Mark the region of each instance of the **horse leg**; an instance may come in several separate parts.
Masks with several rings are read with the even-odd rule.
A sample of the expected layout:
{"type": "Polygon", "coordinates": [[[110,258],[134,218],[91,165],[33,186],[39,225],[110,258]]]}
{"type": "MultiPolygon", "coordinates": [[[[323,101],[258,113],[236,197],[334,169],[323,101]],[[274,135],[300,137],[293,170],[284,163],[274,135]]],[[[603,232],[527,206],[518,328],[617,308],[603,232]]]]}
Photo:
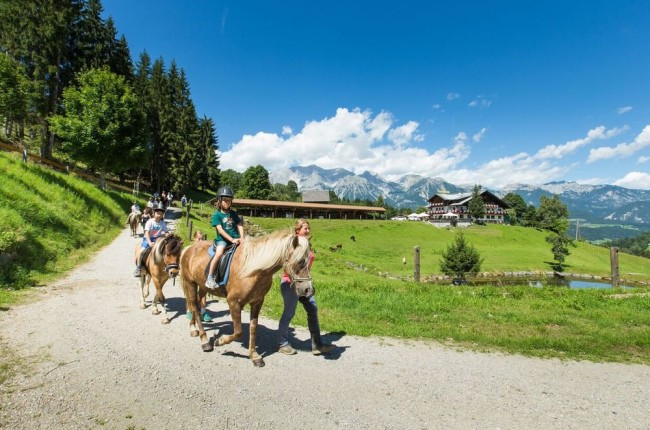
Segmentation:
{"type": "Polygon", "coordinates": [[[201,320],[201,316],[199,308],[199,302],[197,299],[197,289],[199,289],[199,284],[194,283],[185,291],[187,292],[186,303],[187,310],[190,314],[190,335],[193,337],[199,337],[201,342],[201,347],[204,352],[209,352],[213,350],[213,346],[206,333],[201,320]]]}
{"type": "MultiPolygon", "coordinates": [[[[154,301],[156,303],[160,303],[162,309],[162,314],[161,324],[169,324],[170,320],[167,315],[167,311],[165,301],[165,297],[162,289],[163,285],[161,281],[157,277],[153,277],[154,284],[156,291],[154,301]]],[[[155,315],[161,314],[156,305],[156,311],[155,315]]]]}
{"type": "Polygon", "coordinates": [[[262,367],[266,365],[261,355],[258,354],[256,350],[256,343],[258,320],[259,313],[262,307],[263,301],[252,303],[250,305],[251,309],[250,313],[249,336],[249,357],[252,361],[255,367],[262,367]]]}
{"type": "Polygon", "coordinates": [[[229,296],[228,301],[231,316],[233,324],[233,335],[223,335],[218,338],[218,345],[221,346],[228,344],[240,338],[243,334],[241,322],[241,312],[242,308],[240,304],[237,299],[233,297],[232,300],[229,296]]]}
{"type": "MultiPolygon", "coordinates": [[[[154,294],[152,302],[152,315],[159,315],[161,312],[158,307],[159,296],[158,295],[158,287],[156,282],[154,279],[154,285],[156,289],[156,291],[154,294]]],[[[147,276],[147,280],[150,281],[152,277],[149,275],[145,275],[147,276]]]]}
{"type": "Polygon", "coordinates": [[[149,293],[149,285],[147,281],[146,283],[146,277],[142,276],[139,278],[140,284],[141,296],[140,305],[140,309],[146,309],[147,305],[146,304],[146,298],[148,297],[149,293]]]}

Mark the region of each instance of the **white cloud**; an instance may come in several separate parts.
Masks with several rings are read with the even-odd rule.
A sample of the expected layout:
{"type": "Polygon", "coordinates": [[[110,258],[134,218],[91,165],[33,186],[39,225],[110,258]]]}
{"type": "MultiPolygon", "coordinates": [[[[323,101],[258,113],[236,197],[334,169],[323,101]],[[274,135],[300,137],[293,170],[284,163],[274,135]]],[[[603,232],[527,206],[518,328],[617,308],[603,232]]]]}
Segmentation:
{"type": "Polygon", "coordinates": [[[535,156],[540,159],[554,158],[559,159],[573,152],[581,147],[589,144],[596,140],[605,140],[618,135],[627,130],[627,127],[609,129],[609,132],[604,126],[600,126],[593,129],[589,130],[585,138],[569,141],[563,145],[549,145],[539,150],[535,156]]]}
{"type": "Polygon", "coordinates": [[[435,110],[439,110],[443,107],[439,104],[435,104],[431,106],[433,107],[432,108],[435,110]]]}
{"type": "MultiPolygon", "coordinates": [[[[417,121],[409,121],[403,124],[396,124],[393,115],[386,111],[375,115],[368,110],[338,108],[334,116],[306,122],[300,131],[283,126],[281,134],[264,132],[244,136],[220,155],[221,169],[232,169],[242,172],[251,166],[263,165],[269,172],[294,165],[304,166],[314,164],[324,168],[343,168],[358,174],[367,170],[378,174],[388,180],[394,180],[406,174],[416,174],[428,177],[442,177],[455,184],[479,184],[492,188],[500,188],[513,183],[539,184],[564,178],[570,172],[575,176],[578,163],[559,163],[563,157],[583,146],[598,140],[608,139],[621,133],[625,128],[606,129],[603,125],[588,131],[585,137],[559,145],[549,145],[532,155],[524,151],[481,162],[474,162],[469,158],[472,154],[470,142],[479,142],[487,132],[486,127],[471,136],[461,130],[445,144],[428,142],[426,147],[420,144],[424,138],[417,121]]],[[[650,141],[650,125],[634,141],[637,142],[650,141]]],[[[476,157],[488,155],[483,151],[477,152],[476,157]]]]}
{"type": "Polygon", "coordinates": [[[414,140],[417,141],[422,141],[423,136],[417,134],[416,131],[419,125],[416,121],[409,121],[408,123],[402,126],[392,129],[388,131],[388,139],[399,147],[401,147],[414,140]]]}
{"type": "Polygon", "coordinates": [[[469,148],[462,142],[457,142],[450,148],[443,148],[431,153],[425,149],[409,147],[409,144],[422,142],[424,137],[418,131],[419,124],[415,120],[399,126],[393,127],[394,118],[390,113],[382,112],[373,117],[370,111],[352,110],[338,108],[334,117],[306,123],[301,131],[294,134],[282,136],[272,133],[260,132],[254,135],[245,135],[242,139],[220,155],[222,169],[232,169],[243,172],[250,166],[261,164],[269,171],[293,165],[304,165],[315,164],[324,168],[345,168],[359,174],[366,170],[370,170],[388,178],[392,176],[400,176],[408,172],[429,175],[431,171],[439,174],[465,160],[469,155],[469,148]]]}
{"type": "Polygon", "coordinates": [[[488,99],[481,95],[480,95],[475,99],[473,100],[467,105],[471,107],[482,108],[487,108],[491,105],[492,101],[488,99]]]}
{"type": "Polygon", "coordinates": [[[461,97],[461,96],[459,93],[451,92],[447,94],[446,98],[448,101],[452,101],[461,97]]]}
{"type": "Polygon", "coordinates": [[[620,114],[624,114],[629,112],[634,108],[631,106],[626,106],[624,107],[620,107],[617,109],[617,113],[620,114]]]}
{"type": "Polygon", "coordinates": [[[482,128],[479,132],[473,135],[472,140],[477,143],[479,143],[485,135],[486,131],[487,133],[487,128],[482,128]]]}
{"type": "Polygon", "coordinates": [[[558,177],[567,172],[571,168],[568,166],[562,167],[553,165],[546,161],[541,162],[524,152],[514,155],[492,160],[476,168],[468,169],[461,169],[447,173],[443,177],[450,182],[458,184],[480,184],[486,187],[495,188],[501,188],[506,185],[515,183],[538,184],[543,183],[558,177]]]}
{"type": "Polygon", "coordinates": [[[640,150],[650,146],[650,125],[646,125],[642,131],[634,140],[632,143],[621,143],[614,147],[602,147],[591,149],[588,158],[587,163],[591,163],[600,160],[614,158],[616,157],[621,158],[630,156],[640,150]]]}
{"type": "Polygon", "coordinates": [[[634,171],[628,173],[622,178],[614,182],[614,185],[632,189],[637,189],[650,190],[650,174],[643,172],[638,172],[634,171]]]}
{"type": "Polygon", "coordinates": [[[650,157],[646,156],[640,156],[638,160],[637,159],[637,164],[643,164],[649,161],[650,161],[650,157]]]}

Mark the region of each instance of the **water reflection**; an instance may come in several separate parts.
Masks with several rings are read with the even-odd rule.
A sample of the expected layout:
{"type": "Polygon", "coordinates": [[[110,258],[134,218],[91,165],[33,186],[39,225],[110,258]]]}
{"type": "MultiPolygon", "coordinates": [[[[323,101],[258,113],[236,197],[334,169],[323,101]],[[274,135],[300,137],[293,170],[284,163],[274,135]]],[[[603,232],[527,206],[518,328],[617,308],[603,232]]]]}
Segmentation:
{"type": "MultiPolygon", "coordinates": [[[[482,286],[491,285],[501,286],[518,285],[527,285],[538,288],[549,287],[565,287],[573,289],[613,289],[611,281],[602,281],[578,279],[574,279],[563,277],[551,277],[549,278],[540,278],[536,279],[526,278],[512,278],[474,279],[467,281],[468,285],[482,286]]],[[[626,289],[633,289],[634,286],[619,284],[619,288],[626,289]]]]}

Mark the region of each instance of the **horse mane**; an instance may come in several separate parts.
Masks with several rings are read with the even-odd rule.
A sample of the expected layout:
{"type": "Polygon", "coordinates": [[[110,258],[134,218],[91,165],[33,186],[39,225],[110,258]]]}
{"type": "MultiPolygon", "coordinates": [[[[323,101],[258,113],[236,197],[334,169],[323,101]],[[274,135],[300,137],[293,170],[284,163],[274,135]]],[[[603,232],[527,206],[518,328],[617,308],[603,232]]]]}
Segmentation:
{"type": "Polygon", "coordinates": [[[302,238],[298,241],[298,245],[295,252],[290,252],[289,244],[295,235],[292,229],[283,229],[258,237],[247,237],[244,243],[241,251],[243,251],[242,262],[238,272],[241,277],[246,277],[256,272],[269,270],[278,267],[279,265],[292,266],[308,257],[309,246],[309,242],[306,238],[302,238]]]}
{"type": "Polygon", "coordinates": [[[171,255],[180,255],[182,248],[182,241],[178,235],[172,233],[159,240],[154,241],[154,247],[152,251],[153,259],[154,264],[159,264],[163,262],[163,256],[165,252],[171,255]]]}

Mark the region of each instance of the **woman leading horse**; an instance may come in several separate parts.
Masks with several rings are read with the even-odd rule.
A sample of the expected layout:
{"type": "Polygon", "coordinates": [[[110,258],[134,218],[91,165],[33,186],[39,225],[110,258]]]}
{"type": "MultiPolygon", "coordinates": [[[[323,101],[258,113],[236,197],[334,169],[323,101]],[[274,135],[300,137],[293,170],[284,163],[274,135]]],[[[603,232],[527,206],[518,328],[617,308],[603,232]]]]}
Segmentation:
{"type": "MultiPolygon", "coordinates": [[[[256,341],[258,318],[265,296],[271,288],[273,274],[282,268],[292,277],[297,293],[304,294],[314,293],[309,270],[309,242],[307,238],[296,235],[295,232],[285,230],[254,238],[249,237],[241,243],[235,252],[231,264],[229,280],[226,286],[227,292],[225,296],[229,306],[233,324],[233,334],[220,336],[215,342],[220,346],[230,343],[242,336],[241,311],[246,304],[250,304],[249,349],[249,357],[257,368],[265,365],[263,359],[256,351],[256,341]]],[[[208,293],[205,285],[207,268],[210,260],[208,249],[212,244],[206,241],[195,243],[183,250],[181,257],[181,272],[182,286],[186,300],[187,309],[190,313],[190,336],[199,336],[204,351],[211,351],[213,347],[209,341],[202,324],[199,309],[199,302],[208,293]]],[[[216,289],[210,292],[224,298],[223,291],[216,289]]]]}

